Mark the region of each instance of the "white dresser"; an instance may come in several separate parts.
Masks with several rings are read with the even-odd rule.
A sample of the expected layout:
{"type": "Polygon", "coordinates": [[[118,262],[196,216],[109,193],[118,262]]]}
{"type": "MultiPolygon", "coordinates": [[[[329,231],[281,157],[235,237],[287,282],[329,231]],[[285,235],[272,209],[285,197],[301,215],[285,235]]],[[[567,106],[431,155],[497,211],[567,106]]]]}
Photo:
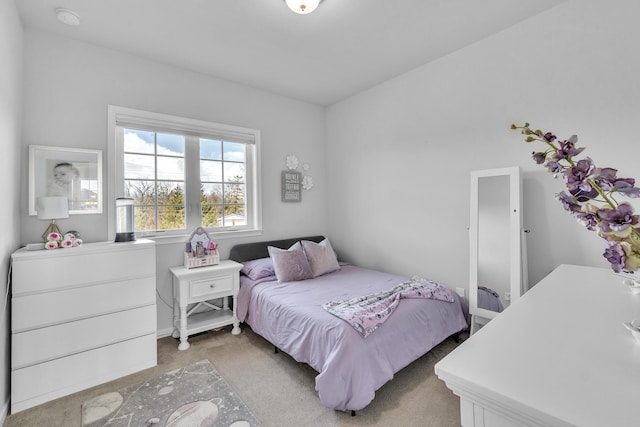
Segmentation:
{"type": "Polygon", "coordinates": [[[139,240],[134,242],[118,243],[108,242],[90,243],[74,248],[32,251],[21,249],[12,254],[12,291],[11,412],[14,413],[62,396],[157,365],[155,242],[148,240],[139,240]]]}
{"type": "Polygon", "coordinates": [[[435,365],[435,372],[460,399],[461,423],[464,427],[561,426],[639,426],[638,397],[640,393],[640,344],[621,323],[640,318],[640,295],[632,294],[621,278],[609,269],[561,265],[502,313],[435,365]]]}

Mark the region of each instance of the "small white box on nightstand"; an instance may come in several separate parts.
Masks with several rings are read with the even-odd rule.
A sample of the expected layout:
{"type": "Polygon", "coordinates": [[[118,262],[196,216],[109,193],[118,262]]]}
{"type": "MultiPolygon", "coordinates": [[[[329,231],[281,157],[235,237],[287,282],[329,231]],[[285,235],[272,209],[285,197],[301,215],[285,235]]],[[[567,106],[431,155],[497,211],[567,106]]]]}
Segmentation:
{"type": "Polygon", "coordinates": [[[216,265],[220,264],[220,259],[219,254],[206,255],[202,257],[190,257],[185,251],[184,256],[184,267],[188,269],[192,268],[209,266],[216,265]]]}

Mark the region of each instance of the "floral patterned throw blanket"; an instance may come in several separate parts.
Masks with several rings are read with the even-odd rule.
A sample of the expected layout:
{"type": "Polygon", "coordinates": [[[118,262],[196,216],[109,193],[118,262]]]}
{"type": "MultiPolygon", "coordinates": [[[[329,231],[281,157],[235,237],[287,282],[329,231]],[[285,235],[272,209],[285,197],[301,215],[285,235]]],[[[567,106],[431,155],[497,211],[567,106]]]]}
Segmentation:
{"type": "Polygon", "coordinates": [[[381,325],[394,311],[402,298],[423,298],[440,300],[451,303],[455,301],[450,288],[437,282],[414,276],[409,280],[405,281],[389,290],[380,292],[343,301],[325,303],[321,307],[330,313],[347,322],[358,331],[361,336],[365,338],[381,325]]]}

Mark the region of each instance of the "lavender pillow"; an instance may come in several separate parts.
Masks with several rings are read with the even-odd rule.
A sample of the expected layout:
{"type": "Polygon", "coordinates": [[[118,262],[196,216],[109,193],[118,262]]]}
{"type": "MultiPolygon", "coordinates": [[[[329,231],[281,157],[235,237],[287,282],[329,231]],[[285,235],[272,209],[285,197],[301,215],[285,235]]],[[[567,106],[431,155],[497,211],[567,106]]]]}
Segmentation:
{"type": "Polygon", "coordinates": [[[313,274],[308,261],[302,249],[300,242],[296,242],[292,247],[286,250],[270,246],[268,248],[269,253],[272,260],[276,276],[278,282],[283,282],[298,281],[313,278],[313,274]]]}
{"type": "Polygon", "coordinates": [[[338,270],[340,267],[335,254],[328,239],[324,239],[319,243],[304,240],[301,242],[307,258],[310,264],[313,275],[315,277],[338,270]]]}
{"type": "Polygon", "coordinates": [[[268,257],[242,262],[243,266],[240,271],[254,281],[262,278],[271,276],[275,275],[275,272],[272,260],[268,257]]]}

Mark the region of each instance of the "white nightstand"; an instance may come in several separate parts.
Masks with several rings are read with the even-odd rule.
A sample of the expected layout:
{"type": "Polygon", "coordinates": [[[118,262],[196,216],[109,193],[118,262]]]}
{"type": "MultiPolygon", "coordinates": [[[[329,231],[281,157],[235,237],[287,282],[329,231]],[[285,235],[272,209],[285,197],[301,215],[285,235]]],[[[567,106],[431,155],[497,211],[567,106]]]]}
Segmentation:
{"type": "Polygon", "coordinates": [[[239,289],[239,274],[242,264],[229,260],[224,260],[218,265],[188,269],[182,266],[170,268],[173,278],[174,306],[174,338],[180,337],[179,351],[189,349],[188,336],[201,332],[233,324],[232,334],[237,335],[241,332],[236,312],[237,303],[236,301],[239,289]],[[194,313],[202,305],[208,306],[211,310],[194,313]],[[211,300],[222,299],[222,307],[211,302],[211,300]],[[229,297],[233,298],[231,310],[229,307],[229,297]]]}

